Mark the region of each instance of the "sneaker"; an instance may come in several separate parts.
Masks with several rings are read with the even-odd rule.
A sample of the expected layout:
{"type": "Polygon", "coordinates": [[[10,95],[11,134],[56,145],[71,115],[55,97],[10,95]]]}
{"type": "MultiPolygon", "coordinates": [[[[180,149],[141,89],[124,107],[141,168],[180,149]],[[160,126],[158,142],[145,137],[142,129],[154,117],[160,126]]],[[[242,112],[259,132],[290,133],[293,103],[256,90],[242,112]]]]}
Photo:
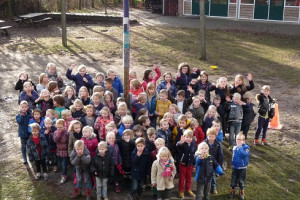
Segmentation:
{"type": "Polygon", "coordinates": [[[230,191],[229,198],[234,198],[235,194],[235,189],[232,188],[230,191]]]}
{"type": "Polygon", "coordinates": [[[191,191],[193,190],[188,190],[187,193],[188,196],[191,197],[195,197],[196,195],[191,191]]]}
{"type": "Polygon", "coordinates": [[[106,196],[102,199],[106,200],[109,200],[107,196],[106,196]]]}
{"type": "Polygon", "coordinates": [[[135,200],[134,196],[133,196],[129,194],[127,197],[127,200],[135,200]]]}
{"type": "Polygon", "coordinates": [[[216,187],[211,187],[211,194],[217,194],[217,192],[216,187]]]}
{"type": "Polygon", "coordinates": [[[37,172],[39,173],[36,173],[35,178],[37,180],[39,180],[41,176],[41,173],[37,172]]]}
{"type": "Polygon", "coordinates": [[[263,145],[267,145],[268,144],[266,139],[262,139],[262,143],[263,145]]]}
{"type": "Polygon", "coordinates": [[[179,191],[179,198],[183,199],[184,197],[184,191],[179,191]]]}
{"type": "Polygon", "coordinates": [[[258,139],[254,139],[254,145],[258,145],[259,143],[258,139]]]}
{"type": "Polygon", "coordinates": [[[120,193],[121,191],[119,185],[119,183],[116,183],[115,186],[115,191],[116,193],[120,193]]]}
{"type": "Polygon", "coordinates": [[[244,200],[245,196],[244,190],[240,190],[240,191],[239,195],[241,200],[244,200]]]}
{"type": "Polygon", "coordinates": [[[53,172],[57,172],[58,171],[58,167],[56,166],[53,167],[53,172]]]}
{"type": "Polygon", "coordinates": [[[24,161],[23,164],[26,165],[29,163],[26,161],[24,161]]]}
{"type": "Polygon", "coordinates": [[[48,175],[49,174],[45,173],[43,175],[45,181],[49,180],[48,179],[48,175]]]}
{"type": "Polygon", "coordinates": [[[61,184],[65,183],[67,179],[67,177],[63,175],[61,178],[60,183],[61,184]]]}

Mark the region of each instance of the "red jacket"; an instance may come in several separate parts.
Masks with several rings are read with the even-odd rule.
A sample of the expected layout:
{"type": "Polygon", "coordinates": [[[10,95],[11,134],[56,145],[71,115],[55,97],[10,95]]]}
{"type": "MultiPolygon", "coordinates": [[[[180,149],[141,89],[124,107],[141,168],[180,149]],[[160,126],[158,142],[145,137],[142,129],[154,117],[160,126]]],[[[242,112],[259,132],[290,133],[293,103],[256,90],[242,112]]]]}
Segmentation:
{"type": "Polygon", "coordinates": [[[156,81],[160,78],[161,74],[161,72],[159,68],[157,67],[155,70],[156,74],[154,78],[151,80],[149,80],[145,81],[145,79],[142,83],[142,86],[145,91],[146,91],[147,85],[147,84],[151,82],[154,83],[156,89],[156,81]]]}
{"type": "Polygon", "coordinates": [[[203,140],[204,142],[205,136],[205,135],[201,127],[202,126],[198,126],[194,131],[194,135],[196,138],[196,145],[199,145],[203,140]]]}
{"type": "Polygon", "coordinates": [[[105,140],[106,138],[106,131],[105,127],[110,121],[114,121],[109,118],[106,120],[104,120],[102,116],[101,116],[97,118],[94,125],[94,129],[98,131],[98,136],[101,141],[105,140]]]}
{"type": "Polygon", "coordinates": [[[83,140],[85,145],[90,152],[91,157],[94,157],[96,154],[97,149],[98,145],[98,141],[96,137],[96,134],[93,133],[89,139],[82,137],[81,141],[82,140],[83,140]]]}

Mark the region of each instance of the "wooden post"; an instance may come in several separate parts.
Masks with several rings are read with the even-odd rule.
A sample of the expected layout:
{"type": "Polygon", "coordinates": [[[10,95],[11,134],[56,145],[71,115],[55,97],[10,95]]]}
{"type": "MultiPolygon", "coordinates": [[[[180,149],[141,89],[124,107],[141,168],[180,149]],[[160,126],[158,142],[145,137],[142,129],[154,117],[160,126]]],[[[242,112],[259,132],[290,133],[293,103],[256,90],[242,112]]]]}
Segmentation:
{"type": "Polygon", "coordinates": [[[129,90],[129,77],[130,59],[130,35],[129,24],[129,0],[124,0],[123,3],[123,11],[124,9],[123,18],[123,59],[124,77],[124,97],[128,106],[130,105],[129,90]]]}
{"type": "Polygon", "coordinates": [[[205,13],[205,0],[200,0],[200,39],[201,51],[201,55],[200,60],[206,60],[206,48],[205,31],[205,22],[206,18],[205,13]]]}
{"type": "Polygon", "coordinates": [[[61,21],[62,37],[62,45],[65,47],[67,47],[67,37],[66,22],[66,0],[61,0],[61,21]]]}

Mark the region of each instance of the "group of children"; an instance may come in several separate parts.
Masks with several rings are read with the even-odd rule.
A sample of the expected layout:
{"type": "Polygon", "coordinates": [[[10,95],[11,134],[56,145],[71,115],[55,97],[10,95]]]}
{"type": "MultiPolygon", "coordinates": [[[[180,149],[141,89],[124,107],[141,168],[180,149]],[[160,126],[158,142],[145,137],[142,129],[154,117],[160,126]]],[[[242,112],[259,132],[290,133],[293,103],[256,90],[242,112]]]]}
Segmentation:
{"type": "MultiPolygon", "coordinates": [[[[84,179],[86,183],[86,197],[90,200],[93,187],[97,189],[97,199],[108,199],[107,190],[107,183],[114,183],[115,191],[119,194],[121,179],[131,180],[131,185],[129,199],[142,199],[143,187],[151,184],[153,188],[153,195],[155,199],[169,199],[170,190],[174,187],[173,181],[177,172],[179,178],[178,187],[179,197],[183,199],[185,195],[194,197],[198,200],[209,199],[211,193],[216,194],[216,177],[223,174],[223,147],[222,142],[226,132],[229,132],[229,150],[233,151],[232,166],[232,176],[230,197],[234,197],[236,185],[240,187],[239,198],[244,199],[244,191],[247,167],[250,155],[250,147],[245,143],[250,125],[255,116],[249,91],[255,87],[252,78],[252,74],[248,74],[249,85],[246,85],[243,75],[236,75],[234,83],[228,84],[227,79],[223,77],[219,78],[216,83],[211,83],[208,79],[208,73],[195,68],[191,69],[188,63],[179,64],[178,71],[174,81],[170,72],[165,73],[161,82],[157,86],[157,81],[161,75],[160,69],[154,64],[153,70],[145,70],[142,83],[138,80],[135,71],[130,71],[130,104],[125,103],[122,83],[113,70],[109,69],[106,75],[97,72],[94,82],[92,76],[88,74],[86,66],[80,65],[76,74],[72,73],[76,65],[71,65],[66,72],[66,77],[74,82],[75,88],[70,85],[65,86],[61,74],[57,72],[55,64],[49,63],[44,73],[40,73],[39,84],[35,85],[29,78],[26,72],[21,73],[15,87],[20,93],[19,97],[20,111],[16,117],[19,128],[19,136],[21,140],[21,148],[24,164],[28,162],[27,157],[35,166],[37,180],[42,177],[47,180],[49,170],[58,171],[58,165],[61,171],[60,184],[67,182],[67,175],[68,165],[74,165],[73,174],[74,190],[71,197],[75,198],[80,195],[84,179]],[[196,177],[197,189],[196,196],[191,189],[193,167],[196,166],[196,177]],[[211,91],[216,91],[211,103],[211,91]]],[[[274,115],[273,100],[270,96],[270,87],[266,85],[261,88],[261,93],[257,97],[259,104],[259,111],[258,126],[255,136],[254,144],[259,144],[258,139],[262,130],[262,144],[266,144],[266,133],[269,121],[274,115]]]]}

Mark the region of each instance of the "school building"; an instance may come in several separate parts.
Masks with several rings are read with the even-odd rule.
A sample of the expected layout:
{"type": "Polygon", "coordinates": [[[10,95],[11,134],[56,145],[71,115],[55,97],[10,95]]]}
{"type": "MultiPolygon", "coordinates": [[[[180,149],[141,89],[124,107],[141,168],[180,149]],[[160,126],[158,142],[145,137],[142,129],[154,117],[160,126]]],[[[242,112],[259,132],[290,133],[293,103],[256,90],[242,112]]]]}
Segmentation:
{"type": "MultiPolygon", "coordinates": [[[[206,14],[207,16],[222,17],[234,18],[238,19],[261,20],[279,21],[299,23],[300,25],[300,0],[205,0],[206,14]]],[[[164,13],[166,14],[175,12],[170,12],[170,9],[176,9],[179,16],[196,16],[200,14],[200,0],[163,0],[164,8],[164,13]],[[174,3],[178,5],[174,6],[174,3]]]]}

